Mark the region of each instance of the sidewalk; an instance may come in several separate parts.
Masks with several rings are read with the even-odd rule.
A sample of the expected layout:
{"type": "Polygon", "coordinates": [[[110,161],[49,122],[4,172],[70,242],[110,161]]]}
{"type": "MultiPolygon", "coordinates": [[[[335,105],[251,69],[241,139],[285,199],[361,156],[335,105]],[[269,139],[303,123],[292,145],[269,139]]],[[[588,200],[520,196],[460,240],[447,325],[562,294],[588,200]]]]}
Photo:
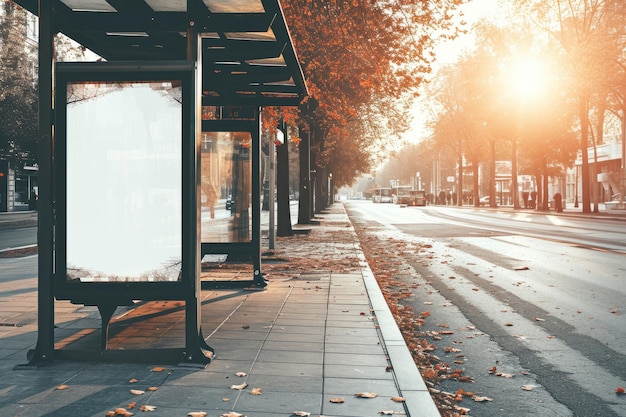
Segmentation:
{"type": "MultiPolygon", "coordinates": [[[[292,416],[295,410],[311,416],[342,417],[380,416],[382,411],[416,417],[440,416],[434,404],[359,247],[358,240],[342,204],[337,203],[316,218],[320,225],[310,226],[311,233],[276,239],[276,250],[264,254],[264,270],[270,283],[264,290],[214,290],[202,292],[202,328],[208,344],[215,349],[215,359],[205,368],[173,364],[118,364],[57,361],[40,368],[14,367],[26,362],[26,352],[36,344],[36,278],[0,283],[0,369],[4,377],[0,384],[0,416],[103,416],[119,407],[142,416],[141,405],[156,406],[149,416],[187,416],[189,412],[204,411],[210,417],[230,416],[267,417],[292,416]],[[356,393],[376,393],[376,398],[359,398],[356,393]],[[393,401],[391,397],[404,397],[404,402],[393,401]],[[134,395],[130,390],[141,390],[144,394],[134,395]],[[330,399],[343,399],[342,403],[330,399]]],[[[110,327],[109,348],[152,347],[169,347],[184,339],[184,310],[179,302],[150,302],[116,316],[110,327]]],[[[100,321],[96,309],[56,302],[57,347],[98,344],[100,321]]],[[[0,262],[0,269],[9,265],[0,262]]]]}

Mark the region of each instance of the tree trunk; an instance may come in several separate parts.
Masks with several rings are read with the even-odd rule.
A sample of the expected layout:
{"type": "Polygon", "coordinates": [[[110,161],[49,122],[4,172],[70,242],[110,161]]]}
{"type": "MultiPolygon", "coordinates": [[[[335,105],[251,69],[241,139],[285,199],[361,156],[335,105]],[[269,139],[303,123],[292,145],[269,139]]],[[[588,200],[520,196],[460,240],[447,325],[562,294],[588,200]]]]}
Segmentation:
{"type": "Polygon", "coordinates": [[[520,209],[519,192],[518,176],[517,163],[517,138],[512,138],[512,163],[511,169],[512,181],[511,186],[512,190],[513,208],[516,209],[520,209]]]}
{"type": "Polygon", "coordinates": [[[457,204],[460,208],[463,204],[463,154],[462,150],[459,150],[458,161],[458,179],[457,200],[457,204]]]}
{"type": "Polygon", "coordinates": [[[474,202],[473,203],[474,207],[480,207],[479,182],[479,168],[477,160],[472,162],[473,176],[473,198],[474,202]]]}
{"type": "Polygon", "coordinates": [[[579,98],[579,115],[581,131],[581,145],[582,163],[581,170],[582,196],[582,213],[591,213],[590,182],[590,171],[588,157],[588,144],[589,122],[589,110],[588,112],[589,101],[586,94],[582,94],[579,98]]]}
{"type": "Polygon", "coordinates": [[[497,203],[495,193],[496,163],[495,144],[495,140],[491,138],[490,143],[490,150],[489,173],[489,187],[490,207],[497,207],[497,203]]]}
{"type": "Polygon", "coordinates": [[[277,211],[277,236],[289,236],[293,235],[290,214],[289,187],[289,165],[288,142],[287,132],[285,132],[284,144],[276,147],[277,163],[276,173],[277,211]]]}
{"type": "MultiPolygon", "coordinates": [[[[309,131],[302,135],[301,141],[299,144],[300,178],[299,185],[298,208],[298,224],[311,224],[311,199],[310,176],[310,146],[311,132],[309,131]]],[[[303,132],[303,128],[299,131],[303,132]]]]}

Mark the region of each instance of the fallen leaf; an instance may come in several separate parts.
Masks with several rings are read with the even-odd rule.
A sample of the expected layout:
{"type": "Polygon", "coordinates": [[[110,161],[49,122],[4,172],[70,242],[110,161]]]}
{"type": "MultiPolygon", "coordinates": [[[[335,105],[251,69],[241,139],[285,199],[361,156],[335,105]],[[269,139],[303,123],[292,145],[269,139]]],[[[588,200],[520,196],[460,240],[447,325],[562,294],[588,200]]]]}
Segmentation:
{"type": "Polygon", "coordinates": [[[238,372],[234,374],[236,375],[234,376],[240,377],[244,377],[248,375],[244,372],[238,372]]]}
{"type": "Polygon", "coordinates": [[[472,399],[476,402],[493,401],[493,399],[488,397],[482,396],[473,396],[472,399]]]}
{"type": "Polygon", "coordinates": [[[625,393],[625,389],[623,387],[619,387],[615,390],[616,394],[623,394],[625,393]]]}
{"type": "Polygon", "coordinates": [[[138,390],[132,389],[130,391],[131,394],[136,395],[141,395],[145,393],[146,392],[142,390],[138,390]]]}
{"type": "Polygon", "coordinates": [[[129,380],[129,383],[137,383],[138,381],[137,379],[133,378],[129,380]]]}
{"type": "Polygon", "coordinates": [[[392,396],[391,399],[392,401],[399,402],[404,402],[407,400],[403,397],[396,396],[392,396]]]}
{"type": "Polygon", "coordinates": [[[529,267],[525,266],[518,266],[520,267],[515,267],[514,270],[519,271],[525,270],[529,270],[529,267]]]}
{"type": "Polygon", "coordinates": [[[545,322],[545,319],[537,317],[534,319],[539,322],[545,322]]]}
{"type": "Polygon", "coordinates": [[[151,372],[162,372],[167,368],[161,367],[153,367],[151,370],[151,372]]]}
{"type": "Polygon", "coordinates": [[[139,410],[145,412],[151,412],[156,410],[156,406],[153,406],[144,404],[139,407],[139,410]]]}
{"type": "Polygon", "coordinates": [[[241,390],[245,389],[248,385],[247,383],[241,383],[243,384],[236,385],[232,385],[231,384],[230,389],[237,390],[241,390]]]}
{"type": "Polygon", "coordinates": [[[372,392],[359,392],[361,393],[356,393],[355,396],[361,398],[376,398],[377,396],[377,394],[372,392]]]}
{"type": "Polygon", "coordinates": [[[329,401],[332,403],[343,403],[346,401],[342,398],[331,398],[329,401]]]}
{"type": "Polygon", "coordinates": [[[116,408],[114,411],[114,412],[113,416],[117,416],[128,417],[133,416],[133,413],[130,412],[123,408],[116,408]]]}
{"type": "Polygon", "coordinates": [[[223,414],[219,417],[245,417],[244,415],[239,413],[234,412],[230,412],[228,413],[223,414]]]}
{"type": "Polygon", "coordinates": [[[495,374],[497,370],[497,367],[495,366],[493,366],[489,371],[490,374],[495,374]]]}
{"type": "Polygon", "coordinates": [[[57,390],[65,390],[69,388],[69,387],[70,386],[62,384],[64,385],[60,385],[55,388],[57,390]]]}
{"type": "Polygon", "coordinates": [[[505,323],[504,322],[504,326],[512,327],[513,325],[513,323],[509,322],[505,323]]]}
{"type": "Polygon", "coordinates": [[[504,373],[496,373],[495,375],[499,377],[508,378],[513,378],[513,375],[512,374],[504,373]]]}
{"type": "Polygon", "coordinates": [[[312,414],[311,413],[303,411],[295,411],[291,414],[294,416],[304,417],[308,417],[312,414]]]}
{"type": "Polygon", "coordinates": [[[202,411],[200,412],[189,412],[187,415],[187,416],[192,417],[206,417],[207,415],[207,413],[202,411]]]}
{"type": "Polygon", "coordinates": [[[252,395],[261,395],[262,393],[261,388],[257,387],[253,388],[248,392],[252,395]]]}
{"type": "Polygon", "coordinates": [[[534,386],[530,385],[523,385],[521,388],[526,391],[532,391],[534,388],[534,386]]]}
{"type": "Polygon", "coordinates": [[[160,388],[158,387],[153,387],[155,386],[147,388],[147,391],[153,391],[153,392],[158,390],[160,388]]]}
{"type": "Polygon", "coordinates": [[[136,402],[132,402],[128,404],[127,407],[127,408],[131,409],[135,408],[137,403],[136,402]]]}
{"type": "Polygon", "coordinates": [[[383,410],[385,411],[381,411],[377,414],[386,415],[405,415],[405,412],[393,411],[387,410],[383,410]]]}

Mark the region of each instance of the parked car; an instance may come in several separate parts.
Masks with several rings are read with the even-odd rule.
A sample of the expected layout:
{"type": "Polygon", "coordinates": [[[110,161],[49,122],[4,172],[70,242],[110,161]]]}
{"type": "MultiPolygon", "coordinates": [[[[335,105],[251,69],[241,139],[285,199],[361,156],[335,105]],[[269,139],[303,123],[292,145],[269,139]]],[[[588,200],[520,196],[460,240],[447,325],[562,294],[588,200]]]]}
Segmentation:
{"type": "MultiPolygon", "coordinates": [[[[490,204],[490,196],[484,196],[479,199],[480,206],[489,206],[490,204]]],[[[499,203],[498,199],[496,199],[496,205],[500,204],[499,203]]]]}

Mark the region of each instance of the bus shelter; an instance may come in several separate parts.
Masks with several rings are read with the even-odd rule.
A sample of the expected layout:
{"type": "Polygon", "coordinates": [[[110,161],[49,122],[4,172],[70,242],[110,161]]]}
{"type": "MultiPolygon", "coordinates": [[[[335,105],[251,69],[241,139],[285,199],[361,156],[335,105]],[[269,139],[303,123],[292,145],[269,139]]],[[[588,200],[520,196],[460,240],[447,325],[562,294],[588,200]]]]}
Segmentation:
{"type": "Polygon", "coordinates": [[[29,353],[29,364],[34,365],[56,359],[209,363],[213,352],[202,337],[200,301],[200,269],[203,258],[213,256],[238,256],[253,264],[253,275],[243,285],[265,286],[260,266],[260,106],[296,106],[308,92],[278,0],[15,0],[19,4],[39,16],[39,119],[40,163],[38,245],[38,336],[36,348],[29,353]],[[108,324],[118,306],[131,305],[137,300],[177,300],[185,302],[185,335],[178,349],[109,350],[106,345],[108,324]],[[97,306],[103,322],[100,349],[90,351],[55,348],[55,300],[68,300],[77,304],[97,306]],[[103,58],[95,62],[56,62],[53,39],[61,32],[103,58]]]}

